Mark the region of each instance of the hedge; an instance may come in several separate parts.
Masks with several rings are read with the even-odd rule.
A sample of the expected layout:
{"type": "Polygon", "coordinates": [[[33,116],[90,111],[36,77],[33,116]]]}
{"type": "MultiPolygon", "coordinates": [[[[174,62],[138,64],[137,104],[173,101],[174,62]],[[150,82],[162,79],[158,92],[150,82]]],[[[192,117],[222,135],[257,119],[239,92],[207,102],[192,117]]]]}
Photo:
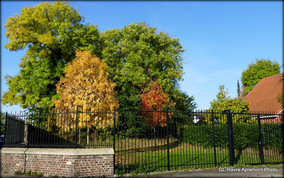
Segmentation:
{"type": "MultiPolygon", "coordinates": [[[[213,128],[212,124],[200,125],[190,125],[182,126],[181,131],[181,140],[187,143],[194,145],[201,145],[207,147],[214,147],[213,134],[213,128]]],[[[259,138],[259,134],[258,123],[252,124],[233,124],[234,144],[235,149],[242,150],[248,148],[246,147],[254,148],[258,149],[259,145],[258,146],[259,138]]],[[[264,123],[266,124],[261,124],[261,128],[264,144],[264,149],[274,149],[283,154],[283,124],[268,124],[264,123]]],[[[215,146],[222,148],[228,147],[228,133],[227,124],[214,124],[215,136],[215,146]]]]}

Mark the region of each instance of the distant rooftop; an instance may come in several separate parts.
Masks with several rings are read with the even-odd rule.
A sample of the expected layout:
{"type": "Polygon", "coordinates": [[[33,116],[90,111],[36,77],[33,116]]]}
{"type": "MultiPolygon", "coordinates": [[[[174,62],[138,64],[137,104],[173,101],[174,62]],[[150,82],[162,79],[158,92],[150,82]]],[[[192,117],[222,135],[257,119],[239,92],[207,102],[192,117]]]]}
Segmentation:
{"type": "Polygon", "coordinates": [[[283,110],[282,105],[278,102],[277,97],[280,93],[283,93],[284,81],[284,73],[280,73],[280,74],[275,75],[264,78],[260,80],[258,84],[254,87],[244,99],[246,102],[250,103],[250,111],[263,111],[274,112],[278,113],[283,110]]]}

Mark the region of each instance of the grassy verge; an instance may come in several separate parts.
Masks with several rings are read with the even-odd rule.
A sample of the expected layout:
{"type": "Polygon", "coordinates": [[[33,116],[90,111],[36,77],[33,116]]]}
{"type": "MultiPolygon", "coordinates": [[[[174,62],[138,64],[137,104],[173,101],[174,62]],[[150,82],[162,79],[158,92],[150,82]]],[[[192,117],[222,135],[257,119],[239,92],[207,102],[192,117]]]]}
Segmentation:
{"type": "MultiPolygon", "coordinates": [[[[164,140],[160,139],[155,141],[149,140],[143,142],[140,140],[126,140],[122,147],[117,147],[116,152],[115,164],[116,164],[116,174],[119,175],[127,173],[133,173],[133,174],[154,172],[167,171],[168,169],[168,156],[167,147],[164,140]]],[[[169,147],[169,158],[170,170],[196,169],[199,168],[212,168],[229,166],[229,152],[228,148],[219,148],[196,146],[185,143],[181,143],[176,140],[171,140],[169,147]]],[[[235,166],[239,166],[254,163],[261,163],[258,150],[252,148],[248,148],[240,151],[235,150],[235,166]]],[[[283,157],[284,156],[273,150],[264,150],[265,162],[281,162],[283,157]]]]}

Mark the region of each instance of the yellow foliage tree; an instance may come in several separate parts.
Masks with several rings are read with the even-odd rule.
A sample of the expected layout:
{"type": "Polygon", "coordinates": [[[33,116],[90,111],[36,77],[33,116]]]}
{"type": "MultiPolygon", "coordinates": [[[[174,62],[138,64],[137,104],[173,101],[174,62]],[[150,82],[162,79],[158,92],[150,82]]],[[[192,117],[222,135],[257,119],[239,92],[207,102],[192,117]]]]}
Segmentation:
{"type": "Polygon", "coordinates": [[[91,51],[82,51],[76,50],[76,58],[70,63],[68,65],[64,72],[65,74],[56,85],[59,98],[53,100],[56,110],[63,112],[75,111],[76,106],[83,106],[80,114],[71,114],[67,117],[57,119],[56,125],[65,130],[77,128],[88,128],[95,125],[98,128],[103,128],[114,123],[113,122],[112,115],[114,107],[120,107],[114,90],[116,84],[107,78],[109,74],[105,71],[106,64],[96,56],[92,55],[91,51]]]}

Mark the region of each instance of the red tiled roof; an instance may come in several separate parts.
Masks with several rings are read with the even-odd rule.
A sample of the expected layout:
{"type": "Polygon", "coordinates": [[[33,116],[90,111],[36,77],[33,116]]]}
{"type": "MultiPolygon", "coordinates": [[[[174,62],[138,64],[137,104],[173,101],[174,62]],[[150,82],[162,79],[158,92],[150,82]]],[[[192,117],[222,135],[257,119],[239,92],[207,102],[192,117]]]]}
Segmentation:
{"type": "Polygon", "coordinates": [[[283,109],[280,103],[278,102],[277,97],[280,93],[283,93],[284,81],[283,76],[284,78],[284,73],[280,73],[280,74],[275,75],[261,79],[259,83],[254,87],[244,99],[244,101],[251,103],[250,104],[250,111],[263,111],[274,112],[278,113],[279,112],[283,109]]]}

